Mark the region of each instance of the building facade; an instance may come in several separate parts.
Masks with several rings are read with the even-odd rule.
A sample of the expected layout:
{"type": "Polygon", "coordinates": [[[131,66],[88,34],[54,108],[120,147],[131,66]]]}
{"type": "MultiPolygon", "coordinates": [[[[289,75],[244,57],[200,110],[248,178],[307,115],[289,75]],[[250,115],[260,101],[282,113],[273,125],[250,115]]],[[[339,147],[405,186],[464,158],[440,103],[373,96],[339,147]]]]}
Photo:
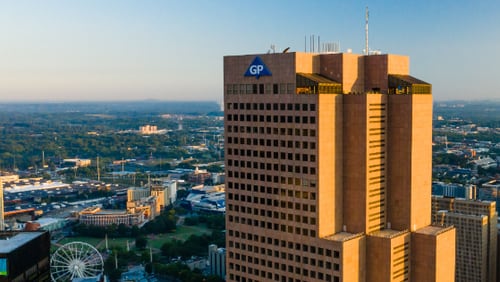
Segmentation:
{"type": "Polygon", "coordinates": [[[89,207],[79,212],[79,222],[83,224],[89,225],[106,226],[114,224],[118,225],[123,224],[130,226],[139,225],[145,222],[145,216],[144,211],[139,209],[129,210],[103,210],[98,207],[89,207]]]}
{"type": "Polygon", "coordinates": [[[127,190],[127,202],[132,202],[137,201],[143,198],[147,198],[147,197],[151,196],[151,192],[149,188],[150,187],[132,187],[127,190]]]}
{"type": "Polygon", "coordinates": [[[409,75],[409,57],[393,55],[378,55],[294,53],[229,56],[224,58],[224,77],[227,252],[227,281],[454,281],[455,229],[431,226],[431,162],[432,104],[431,85],[409,75]]]}
{"type": "Polygon", "coordinates": [[[500,181],[496,180],[492,180],[486,183],[483,183],[479,189],[478,196],[479,199],[483,200],[492,201],[496,201],[497,211],[498,213],[498,208],[500,208],[500,181]]]}
{"type": "Polygon", "coordinates": [[[177,193],[177,182],[168,180],[167,181],[163,181],[159,184],[156,184],[151,187],[151,195],[157,197],[157,203],[156,210],[158,215],[166,207],[172,204],[176,201],[177,193]]]}
{"type": "Polygon", "coordinates": [[[217,245],[211,244],[208,248],[208,255],[210,274],[218,276],[224,279],[226,274],[226,252],[224,248],[218,248],[217,245]]]}
{"type": "Polygon", "coordinates": [[[434,223],[441,226],[452,225],[456,227],[456,281],[459,282],[485,281],[492,282],[496,281],[497,271],[497,228],[498,216],[496,210],[496,202],[484,201],[478,201],[437,196],[432,196],[432,214],[434,223]]]}
{"type": "Polygon", "coordinates": [[[0,234],[0,282],[15,281],[50,281],[50,237],[49,232],[25,232],[3,231],[0,234]]]}

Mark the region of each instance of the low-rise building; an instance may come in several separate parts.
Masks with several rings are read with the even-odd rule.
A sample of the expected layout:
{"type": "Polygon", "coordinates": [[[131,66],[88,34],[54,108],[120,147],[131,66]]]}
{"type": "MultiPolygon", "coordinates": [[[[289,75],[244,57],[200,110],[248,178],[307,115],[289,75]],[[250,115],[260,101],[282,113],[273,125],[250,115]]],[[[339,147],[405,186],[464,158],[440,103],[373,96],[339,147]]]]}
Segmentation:
{"type": "Polygon", "coordinates": [[[63,166],[66,167],[87,167],[91,165],[91,160],[89,159],[85,159],[74,158],[70,159],[64,159],[63,162],[63,166]]]}
{"type": "Polygon", "coordinates": [[[15,182],[19,181],[19,175],[15,174],[12,174],[4,172],[0,172],[0,182],[4,183],[15,182]]]}
{"type": "Polygon", "coordinates": [[[50,281],[50,237],[49,232],[0,232],[0,282],[15,281],[50,281]]]}
{"type": "Polygon", "coordinates": [[[211,173],[207,172],[207,170],[202,170],[197,167],[193,173],[188,176],[188,181],[194,184],[204,184],[206,180],[210,179],[211,177],[211,173]]]}
{"type": "Polygon", "coordinates": [[[90,207],[83,210],[79,213],[79,217],[80,223],[90,225],[105,226],[115,224],[124,224],[128,226],[141,225],[145,220],[145,216],[144,211],[140,209],[128,210],[103,210],[99,207],[90,207]]]}

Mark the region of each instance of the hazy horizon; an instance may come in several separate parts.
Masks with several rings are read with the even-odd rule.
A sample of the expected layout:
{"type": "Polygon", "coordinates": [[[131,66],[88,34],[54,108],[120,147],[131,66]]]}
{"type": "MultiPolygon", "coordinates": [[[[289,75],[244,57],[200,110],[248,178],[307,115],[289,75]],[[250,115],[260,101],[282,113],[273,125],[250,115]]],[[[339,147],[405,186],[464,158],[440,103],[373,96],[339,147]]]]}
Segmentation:
{"type": "Polygon", "coordinates": [[[500,26],[496,23],[500,15],[500,5],[495,1],[434,1],[430,2],[372,1],[365,3],[340,2],[320,0],[307,3],[298,0],[282,1],[267,1],[259,0],[248,2],[225,0],[213,1],[90,1],[25,0],[0,3],[0,32],[4,40],[0,47],[0,96],[4,102],[118,100],[133,101],[145,99],[166,100],[202,100],[221,101],[223,96],[223,57],[227,55],[267,53],[274,46],[277,53],[290,46],[290,52],[303,52],[308,46],[306,41],[313,35],[321,38],[321,43],[334,42],[340,44],[340,52],[351,48],[354,53],[362,53],[365,42],[365,7],[369,6],[369,41],[371,50],[410,56],[410,74],[432,84],[435,101],[448,100],[493,99],[499,96],[495,82],[500,60],[496,47],[500,45],[500,26]]]}

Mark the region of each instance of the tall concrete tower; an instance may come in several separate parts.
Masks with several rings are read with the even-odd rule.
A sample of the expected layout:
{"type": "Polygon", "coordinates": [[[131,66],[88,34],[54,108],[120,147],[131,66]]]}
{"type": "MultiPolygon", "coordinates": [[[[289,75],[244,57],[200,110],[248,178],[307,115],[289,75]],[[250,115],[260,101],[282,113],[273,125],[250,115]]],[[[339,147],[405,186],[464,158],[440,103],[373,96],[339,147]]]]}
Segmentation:
{"type": "Polygon", "coordinates": [[[225,138],[227,255],[227,281],[453,281],[455,261],[455,229],[431,224],[432,86],[409,75],[409,57],[397,55],[361,55],[349,53],[291,53],[228,56],[224,58],[225,138]]]}

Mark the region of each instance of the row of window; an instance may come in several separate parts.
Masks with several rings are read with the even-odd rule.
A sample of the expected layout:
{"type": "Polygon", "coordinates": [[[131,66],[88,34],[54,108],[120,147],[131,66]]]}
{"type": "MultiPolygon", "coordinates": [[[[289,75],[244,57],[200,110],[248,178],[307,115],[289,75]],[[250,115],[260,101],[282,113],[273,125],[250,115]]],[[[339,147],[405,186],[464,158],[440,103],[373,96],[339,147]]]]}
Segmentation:
{"type": "Polygon", "coordinates": [[[232,200],[244,202],[269,206],[291,209],[299,210],[303,211],[316,212],[316,206],[314,205],[303,204],[296,202],[280,200],[267,198],[262,198],[254,196],[248,196],[239,194],[235,194],[231,192],[227,193],[229,200],[232,200]]]}
{"type": "MultiPolygon", "coordinates": [[[[290,184],[284,176],[280,177],[277,175],[262,174],[246,172],[242,171],[235,171],[227,169],[227,176],[237,178],[257,181],[261,181],[271,183],[271,182],[276,183],[286,184],[299,185],[306,186],[301,184],[296,184],[292,181],[290,184]]],[[[308,167],[294,166],[295,170],[289,171],[288,169],[281,172],[299,173],[312,175],[316,175],[317,171],[315,167],[308,167]]],[[[374,184],[371,181],[370,184],[374,184]]],[[[275,171],[278,172],[278,170],[275,171]]]]}
{"type": "Polygon", "coordinates": [[[340,252],[336,250],[321,248],[323,247],[317,247],[314,245],[309,245],[270,237],[266,236],[259,236],[258,234],[241,232],[237,230],[229,229],[228,233],[230,237],[239,238],[250,241],[259,242],[262,244],[279,247],[291,249],[295,249],[296,251],[300,251],[311,254],[317,254],[321,256],[331,257],[336,258],[340,258],[340,252]]]}
{"type": "Polygon", "coordinates": [[[273,84],[267,83],[269,84],[226,84],[226,93],[229,94],[295,94],[295,84],[291,83],[284,83],[276,84],[278,83],[273,84]]]}
{"type": "MultiPolygon", "coordinates": [[[[323,268],[330,270],[339,271],[340,269],[340,264],[327,261],[319,260],[305,256],[297,255],[292,254],[294,253],[281,252],[277,250],[273,250],[251,245],[241,244],[237,242],[234,245],[237,250],[246,250],[248,246],[248,251],[253,253],[265,255],[270,258],[273,257],[277,258],[281,261],[287,260],[293,262],[301,263],[305,265],[317,266],[323,268]]],[[[229,254],[229,258],[238,260],[244,262],[252,263],[258,265],[272,267],[277,270],[281,269],[281,270],[290,272],[294,272],[293,266],[282,263],[274,262],[270,260],[262,259],[257,258],[259,257],[253,257],[249,255],[241,254],[238,252],[235,253],[230,251],[229,254]]],[[[302,274],[299,269],[297,273],[297,268],[295,268],[295,274],[302,274]]],[[[303,271],[308,269],[303,269],[303,271]]]]}
{"type": "Polygon", "coordinates": [[[238,190],[247,191],[252,191],[252,186],[254,187],[253,192],[258,192],[269,195],[280,195],[282,198],[287,196],[291,198],[316,200],[316,192],[300,191],[294,190],[274,187],[270,187],[260,186],[254,185],[229,181],[228,182],[228,190],[234,189],[238,190]]]}
{"type": "MultiPolygon", "coordinates": [[[[242,126],[236,126],[228,125],[225,132],[232,133],[244,133],[259,134],[283,136],[299,136],[310,137],[308,136],[315,137],[316,135],[316,129],[298,128],[283,128],[270,127],[242,126]]],[[[256,140],[262,140],[260,139],[253,139],[256,140]]],[[[258,145],[257,143],[253,145],[258,145]]],[[[252,143],[247,143],[250,144],[252,143]]]]}
{"type": "Polygon", "coordinates": [[[316,104],[310,104],[288,103],[226,103],[226,110],[257,110],[261,111],[263,110],[284,111],[316,111],[316,104]]]}
{"type": "MultiPolygon", "coordinates": [[[[299,141],[285,140],[278,140],[249,138],[227,137],[227,144],[237,144],[246,145],[263,146],[283,148],[291,148],[302,149],[304,142],[299,141]]],[[[305,145],[305,146],[310,147],[309,145],[305,145]]],[[[313,146],[316,147],[316,144],[313,146]]],[[[268,152],[269,154],[272,152],[268,152]]]]}
{"type": "Polygon", "coordinates": [[[249,122],[266,122],[283,123],[306,124],[316,124],[316,116],[297,116],[287,115],[289,116],[283,115],[253,115],[247,114],[249,115],[239,114],[227,114],[226,120],[230,122],[230,121],[249,122]]]}
{"type": "MultiPolygon", "coordinates": [[[[253,168],[255,169],[268,170],[272,170],[276,172],[286,172],[295,173],[310,174],[314,175],[316,170],[314,167],[301,166],[297,166],[281,164],[259,163],[261,165],[257,168],[253,168]]],[[[240,161],[236,160],[233,162],[232,168],[236,167],[240,167],[245,168],[250,162],[240,161]]],[[[241,177],[245,179],[243,171],[241,177]]],[[[229,159],[227,163],[230,163],[229,159]]],[[[247,167],[251,168],[251,166],[247,167]]]]}
{"type": "MultiPolygon", "coordinates": [[[[278,152],[265,151],[261,151],[246,149],[239,149],[227,148],[227,155],[246,156],[250,157],[265,158],[282,159],[286,159],[293,160],[288,158],[285,152],[278,153],[278,152]]],[[[316,150],[316,142],[298,141],[288,141],[286,146],[288,149],[288,142],[291,142],[292,148],[301,149],[307,149],[316,150]]],[[[228,139],[228,144],[230,144],[229,141],[229,136],[228,139]]]]}
{"type": "MultiPolygon", "coordinates": [[[[240,167],[244,168],[265,169],[269,170],[273,169],[275,171],[287,171],[285,164],[281,164],[281,170],[278,166],[278,164],[264,163],[247,161],[243,160],[233,159],[227,159],[227,165],[231,167],[240,167]]],[[[279,152],[269,152],[267,151],[262,153],[269,159],[272,155],[274,161],[282,160],[299,161],[315,163],[316,161],[316,155],[314,154],[287,153],[285,152],[277,153],[279,152]]],[[[378,170],[384,170],[382,167],[378,170]]],[[[259,151],[259,156],[261,154],[259,151]]]]}
{"type": "MultiPolygon", "coordinates": [[[[269,281],[274,280],[272,281],[291,282],[303,282],[308,280],[295,279],[291,277],[288,277],[284,275],[280,275],[272,272],[268,272],[261,270],[255,269],[255,272],[250,270],[254,269],[248,266],[248,273],[246,270],[246,266],[242,266],[241,270],[245,273],[252,274],[259,277],[259,271],[261,277],[269,281]]],[[[332,281],[332,275],[328,274],[325,275],[321,272],[311,271],[309,272],[304,272],[304,276],[308,278],[315,278],[326,281],[333,282],[339,282],[340,278],[338,276],[334,276],[332,281]]],[[[262,281],[259,279],[255,280],[251,278],[247,278],[246,276],[242,276],[231,273],[229,274],[230,281],[245,282],[255,282],[262,281]]]]}
{"type": "Polygon", "coordinates": [[[259,215],[265,217],[291,221],[291,222],[308,224],[315,225],[316,223],[316,218],[297,214],[288,214],[283,212],[279,212],[249,207],[241,206],[235,205],[229,204],[229,211],[233,211],[240,212],[240,214],[246,213],[250,215],[254,215],[258,216],[259,215]]]}
{"type": "Polygon", "coordinates": [[[305,236],[316,237],[316,230],[283,224],[274,223],[267,221],[260,221],[256,219],[229,215],[228,218],[229,222],[239,224],[250,225],[248,226],[259,227],[268,230],[272,230],[276,231],[285,232],[292,234],[305,236]]]}
{"type": "MultiPolygon", "coordinates": [[[[234,182],[231,178],[227,183],[227,187],[229,192],[233,192],[232,189],[238,190],[265,194],[270,195],[278,195],[282,197],[286,196],[291,197],[302,199],[307,199],[316,200],[316,192],[298,191],[290,189],[284,189],[284,187],[279,188],[275,187],[270,187],[255,185],[255,183],[251,183],[234,182]]],[[[302,178],[282,177],[284,185],[289,185],[301,188],[301,186],[308,187],[316,187],[316,181],[302,178]]]]}
{"type": "MultiPolygon", "coordinates": [[[[268,257],[272,257],[274,253],[274,257],[280,259],[280,261],[286,260],[293,261],[307,265],[316,266],[330,270],[339,271],[341,266],[337,263],[332,263],[329,261],[317,260],[314,258],[310,258],[306,256],[295,255],[291,253],[277,251],[277,250],[272,251],[271,249],[260,248],[256,246],[248,245],[248,251],[253,252],[257,254],[267,255],[268,257]]],[[[260,259],[257,257],[253,257],[249,255],[240,254],[240,253],[229,252],[229,259],[235,259],[239,261],[251,263],[257,265],[265,266],[279,270],[291,272],[291,273],[302,274],[306,271],[309,269],[302,269],[302,271],[297,267],[294,268],[292,265],[286,265],[286,264],[264,259],[260,259]]],[[[241,244],[241,247],[236,246],[236,249],[241,250],[246,250],[242,247],[246,244],[241,244]]],[[[240,243],[236,243],[237,246],[240,243]]],[[[237,268],[236,266],[236,270],[240,270],[237,268]]],[[[230,269],[235,269],[230,267],[230,269]]]]}
{"type": "MultiPolygon", "coordinates": [[[[268,183],[279,183],[283,185],[299,186],[316,188],[316,180],[309,179],[305,178],[290,177],[280,176],[279,177],[275,175],[276,176],[265,175],[265,178],[268,183]]],[[[252,190],[249,184],[247,184],[246,189],[248,191],[258,192],[258,186],[255,184],[252,190]]],[[[231,184],[233,180],[234,179],[228,179],[229,187],[227,188],[234,188],[231,184]]],[[[232,177],[232,173],[231,172],[231,176],[229,176],[229,172],[226,177],[232,177]]],[[[245,180],[240,178],[240,181],[245,180]]],[[[246,178],[249,180],[253,180],[250,177],[250,179],[246,178]]],[[[261,185],[261,189],[262,191],[262,187],[261,185]]],[[[244,189],[244,187],[241,188],[244,189]]]]}

